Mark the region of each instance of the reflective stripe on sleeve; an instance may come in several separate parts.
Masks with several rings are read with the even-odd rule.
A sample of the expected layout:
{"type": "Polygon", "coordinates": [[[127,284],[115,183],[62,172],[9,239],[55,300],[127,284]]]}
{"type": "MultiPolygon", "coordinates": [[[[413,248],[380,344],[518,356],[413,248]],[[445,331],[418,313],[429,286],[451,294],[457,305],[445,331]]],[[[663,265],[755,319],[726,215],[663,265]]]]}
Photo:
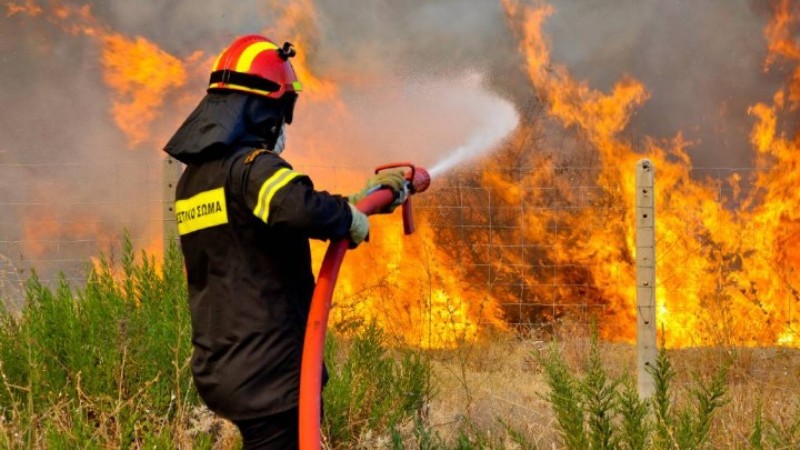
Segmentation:
{"type": "Polygon", "coordinates": [[[263,183],[260,189],[257,203],[253,212],[255,216],[261,219],[264,223],[268,223],[270,208],[270,204],[272,199],[277,192],[291,181],[302,174],[291,170],[287,168],[281,168],[263,183]]]}

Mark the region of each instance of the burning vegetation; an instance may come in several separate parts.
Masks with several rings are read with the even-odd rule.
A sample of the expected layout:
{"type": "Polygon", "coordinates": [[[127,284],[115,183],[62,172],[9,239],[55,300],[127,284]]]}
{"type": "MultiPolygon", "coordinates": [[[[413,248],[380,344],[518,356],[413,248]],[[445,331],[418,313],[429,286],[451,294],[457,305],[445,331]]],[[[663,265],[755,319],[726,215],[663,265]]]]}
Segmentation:
{"type": "MultiPolygon", "coordinates": [[[[408,344],[434,348],[451,347],[492,330],[560,320],[596,320],[603,339],[629,342],[635,338],[634,165],[642,156],[652,160],[656,169],[658,321],[664,342],[670,348],[722,344],[748,346],[779,345],[800,347],[800,251],[796,243],[800,238],[800,142],[795,134],[800,94],[800,10],[791,0],[771,1],[763,33],[767,51],[762,70],[786,75],[785,81],[769,96],[748,106],[753,171],[727,171],[724,179],[696,175],[690,153],[695,143],[679,130],[670,138],[631,135],[631,120],[652,96],[644,82],[625,74],[603,90],[578,77],[554,57],[545,26],[559,11],[549,3],[503,0],[497,17],[510,43],[502,65],[491,68],[484,84],[497,83],[502,75],[523,80],[500,93],[513,101],[520,117],[519,125],[491,154],[435,179],[432,191],[420,197],[417,235],[401,238],[399,217],[375,217],[370,244],[347,256],[331,311],[335,329],[343,333],[373,321],[408,344]]],[[[73,39],[83,39],[95,48],[98,79],[106,88],[108,123],[121,133],[126,151],[142,151],[155,161],[169,132],[200,97],[216,47],[229,36],[219,36],[209,47],[174,54],[150,39],[115,31],[87,5],[29,0],[6,2],[5,17],[38,29],[44,24],[73,39]]],[[[333,185],[342,192],[356,189],[375,164],[420,156],[423,165],[447,155],[397,149],[375,152],[369,133],[345,146],[338,126],[357,124],[354,91],[392,83],[409,74],[366,66],[350,71],[330,62],[327,72],[313,69],[323,38],[319,6],[309,0],[273,6],[271,25],[260,30],[293,42],[300,52],[294,63],[306,89],[298,106],[298,123],[290,129],[288,158],[300,170],[310,172],[320,188],[333,185]]],[[[82,211],[22,216],[26,235],[53,240],[116,233],[118,229],[97,229],[104,212],[82,211]],[[56,224],[65,220],[93,224],[84,229],[56,224]]],[[[380,95],[376,111],[391,104],[402,84],[380,95]]],[[[41,257],[46,249],[33,243],[23,252],[41,257]]],[[[449,122],[425,115],[427,122],[446,128],[449,122]]],[[[156,252],[161,246],[160,234],[147,247],[156,252]]],[[[160,216],[160,206],[154,204],[149,214],[160,216]]],[[[324,246],[317,247],[314,254],[319,262],[324,246]]]]}
{"type": "MultiPolygon", "coordinates": [[[[640,146],[624,135],[632,115],[650,96],[645,85],[628,75],[617,81],[607,93],[573,77],[565,67],[551,60],[550,45],[542,31],[543,23],[556,12],[551,6],[529,7],[512,0],[504,4],[510,28],[518,38],[531,84],[542,100],[541,113],[528,122],[532,130],[519,129],[510,147],[525,148],[524,140],[543,133],[542,128],[555,124],[574,136],[581,148],[595,159],[588,170],[571,170],[575,162],[560,160],[550,152],[529,151],[520,156],[507,147],[481,175],[481,182],[508,194],[497,201],[509,206],[527,204],[524,212],[511,219],[519,224],[509,236],[495,236],[496,240],[507,243],[524,241],[541,250],[532,258],[522,253],[513,266],[527,269],[516,273],[540,307],[533,315],[570,316],[570,305],[595,305],[601,336],[614,340],[635,339],[634,195],[634,164],[644,156],[651,159],[656,167],[657,299],[659,328],[668,347],[716,344],[739,345],[798,345],[798,254],[789,242],[800,237],[800,226],[796,212],[800,196],[792,188],[798,161],[797,140],[776,128],[776,119],[798,107],[792,100],[796,76],[775,93],[772,103],[757,103],[748,110],[756,118],[751,135],[758,169],[751,176],[733,172],[728,180],[698,179],[692,176],[692,162],[686,151],[691,144],[679,133],[670,140],[644,139],[640,146]],[[501,158],[521,158],[530,171],[520,177],[499,168],[513,166],[501,158]],[[719,185],[732,185],[729,195],[719,185]],[[752,186],[745,191],[739,188],[743,182],[752,186]]],[[[788,1],[776,2],[765,35],[769,43],[768,68],[777,62],[797,65],[797,42],[787,37],[797,34],[797,10],[788,1]]]]}

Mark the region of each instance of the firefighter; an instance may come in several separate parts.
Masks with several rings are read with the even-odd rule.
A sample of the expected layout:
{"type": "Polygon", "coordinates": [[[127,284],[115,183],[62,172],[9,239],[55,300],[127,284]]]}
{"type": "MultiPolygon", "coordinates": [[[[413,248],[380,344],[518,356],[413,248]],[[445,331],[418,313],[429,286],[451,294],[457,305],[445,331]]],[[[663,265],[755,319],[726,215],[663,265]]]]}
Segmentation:
{"type": "MultiPolygon", "coordinates": [[[[308,238],[327,240],[349,238],[355,247],[368,236],[369,220],[344,197],[316,190],[309,177],[295,170],[281,157],[285,144],[285,126],[292,123],[295,103],[302,87],[289,60],[296,52],[289,42],[280,47],[263,36],[251,35],[238,38],[215,61],[207,94],[166,145],[165,152],[187,165],[177,185],[175,211],[187,275],[194,351],[191,366],[198,393],[210,409],[234,422],[241,432],[245,449],[289,449],[297,447],[299,377],[304,334],[314,286],[308,238]]],[[[405,199],[403,173],[395,171],[373,176],[354,198],[363,198],[367,190],[378,185],[394,189],[397,199],[388,212],[405,199]]]]}

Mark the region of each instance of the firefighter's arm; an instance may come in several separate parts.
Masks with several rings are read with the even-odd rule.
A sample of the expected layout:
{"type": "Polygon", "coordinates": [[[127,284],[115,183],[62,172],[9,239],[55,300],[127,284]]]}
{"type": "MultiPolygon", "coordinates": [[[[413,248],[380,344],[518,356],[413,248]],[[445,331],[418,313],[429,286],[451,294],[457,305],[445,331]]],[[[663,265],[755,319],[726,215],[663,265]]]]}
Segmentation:
{"type": "Polygon", "coordinates": [[[353,220],[353,216],[347,200],[341,196],[315,190],[311,181],[308,177],[286,166],[262,168],[253,167],[245,195],[248,205],[255,216],[270,226],[297,230],[305,233],[310,237],[318,239],[335,239],[348,236],[353,220]]]}
{"type": "Polygon", "coordinates": [[[272,217],[267,223],[276,227],[285,227],[305,231],[310,237],[318,239],[331,239],[340,238],[348,235],[352,222],[352,213],[346,198],[323,191],[315,191],[311,182],[307,177],[302,177],[288,184],[276,194],[272,201],[272,217]]]}

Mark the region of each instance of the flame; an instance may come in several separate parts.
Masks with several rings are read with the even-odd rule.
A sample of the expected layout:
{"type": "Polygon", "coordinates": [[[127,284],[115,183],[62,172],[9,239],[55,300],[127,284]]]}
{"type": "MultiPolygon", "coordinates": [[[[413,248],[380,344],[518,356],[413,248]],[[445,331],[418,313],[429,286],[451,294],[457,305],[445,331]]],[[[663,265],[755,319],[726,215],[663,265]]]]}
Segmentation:
{"type": "MultiPolygon", "coordinates": [[[[182,91],[189,75],[197,75],[199,66],[210,67],[212,58],[199,50],[181,59],[168,53],[152,42],[140,36],[129,37],[111,30],[109,26],[94,16],[90,5],[77,6],[56,1],[50,3],[51,9],[45,9],[32,0],[28,0],[23,4],[10,3],[7,7],[8,15],[25,14],[31,17],[40,16],[69,35],[89,37],[101,50],[100,64],[104,82],[110,90],[110,116],[127,139],[129,149],[147,146],[160,150],[171,128],[162,125],[166,117],[165,104],[186,105],[190,93],[182,91]]],[[[111,231],[101,227],[100,215],[84,209],[79,214],[56,218],[51,214],[27,217],[25,221],[25,236],[31,243],[27,249],[34,257],[46,251],[43,242],[77,239],[104,242],[118,241],[119,228],[111,231]]],[[[144,247],[151,255],[160,256],[163,250],[160,229],[144,247]]],[[[152,204],[152,217],[160,217],[162,212],[158,204],[152,204]]],[[[103,245],[95,248],[95,252],[110,252],[111,248],[103,245]]]]}
{"type": "MultiPolygon", "coordinates": [[[[779,61],[784,60],[795,65],[800,58],[800,48],[795,39],[798,17],[793,14],[791,0],[781,0],[772,4],[773,10],[772,19],[765,29],[765,35],[768,45],[768,54],[764,64],[765,71],[767,71],[779,61]]],[[[787,87],[787,94],[795,109],[800,100],[800,65],[794,68],[787,87]]]]}
{"type": "Polygon", "coordinates": [[[267,28],[264,32],[268,36],[283,36],[298,49],[296,56],[290,60],[299,80],[302,82],[305,96],[317,101],[327,101],[336,102],[340,107],[344,107],[339,99],[339,88],[333,81],[325,79],[315,74],[309,66],[308,54],[315,52],[315,47],[312,43],[318,40],[318,18],[312,0],[302,0],[291,2],[272,0],[269,5],[273,11],[277,11],[278,17],[274,26],[267,28]]]}
{"type": "Polygon", "coordinates": [[[149,126],[157,119],[167,93],[186,84],[186,70],[178,59],[168,54],[144,38],[138,37],[133,41],[117,34],[103,37],[103,65],[105,69],[105,82],[114,89],[114,98],[111,113],[117,125],[128,137],[129,145],[133,147],[146,141],[150,135],[149,126]]]}
{"type": "Polygon", "coordinates": [[[429,223],[420,217],[416,224],[417,230],[413,235],[404,236],[399,212],[389,216],[374,216],[370,219],[372,231],[370,241],[348,254],[340,276],[331,311],[331,324],[334,329],[347,333],[374,322],[390,335],[407,344],[425,348],[451,348],[479,338],[488,329],[507,329],[496,299],[489,296],[482,285],[471,288],[464,272],[459,269],[452,259],[434,245],[435,234],[429,223]]]}
{"type": "MultiPolygon", "coordinates": [[[[55,248],[69,242],[104,243],[114,242],[117,237],[111,235],[99,221],[90,219],[65,220],[51,211],[27,212],[24,219],[26,225],[23,230],[23,240],[25,244],[25,252],[32,259],[40,258],[55,251],[60,253],[60,249],[55,248]]],[[[100,249],[107,252],[111,248],[100,249]]]]}
{"type": "Polygon", "coordinates": [[[112,114],[118,126],[129,137],[129,145],[133,147],[146,141],[150,135],[148,126],[157,119],[167,93],[186,84],[186,71],[181,61],[162,50],[152,43],[141,37],[132,40],[118,34],[103,36],[103,51],[104,81],[115,91],[112,109],[112,114]]]}
{"type": "MultiPolygon", "coordinates": [[[[757,119],[751,136],[760,169],[754,180],[758,189],[739,199],[741,174],[730,177],[734,198],[721,198],[716,180],[694,180],[691,176],[692,163],[685,150],[690,144],[679,134],[665,142],[646,137],[644,153],[656,166],[658,322],[667,346],[675,347],[721,343],[739,345],[796,345],[800,321],[793,313],[797,299],[799,253],[791,243],[800,238],[800,222],[797,216],[798,148],[796,139],[788,140],[777,133],[780,109],[797,105],[797,70],[785,90],[776,94],[772,105],[756,104],[749,111],[757,119]],[[733,199],[743,205],[734,212],[722,206],[733,199]]],[[[551,61],[549,44],[541,29],[545,19],[556,12],[552,6],[527,7],[514,0],[503,1],[508,22],[518,37],[530,82],[543,101],[548,118],[576,136],[600,157],[599,166],[588,178],[597,188],[597,205],[614,205],[607,214],[589,206],[564,211],[538,210],[518,218],[527,240],[538,244],[552,236],[547,227],[562,222],[563,231],[543,257],[548,263],[581,270],[562,270],[556,275],[561,309],[573,299],[598,305],[602,310],[598,324],[603,338],[629,341],[635,338],[635,295],[634,164],[642,156],[622,134],[635,110],[650,96],[642,83],[626,75],[607,93],[592,88],[586,82],[573,79],[567,68],[551,61]]],[[[780,59],[800,60],[800,51],[792,38],[797,18],[789,15],[789,1],[782,1],[764,34],[770,39],[768,66],[780,59]]],[[[543,179],[556,179],[552,163],[537,160],[529,186],[535,186],[543,179]]],[[[510,181],[502,175],[499,167],[489,167],[483,176],[487,185],[509,190],[510,181]]],[[[559,185],[555,187],[569,205],[580,204],[581,199],[559,185]]],[[[516,194],[534,205],[547,201],[534,191],[516,194]]],[[[542,274],[534,274],[527,283],[535,287],[543,282],[542,274]]]]}
{"type": "Polygon", "coordinates": [[[43,12],[42,8],[37,5],[35,1],[31,0],[27,0],[23,3],[17,2],[8,2],[6,6],[6,14],[8,18],[17,14],[25,14],[34,17],[39,16],[43,12]]]}
{"type": "MultiPolygon", "coordinates": [[[[53,7],[46,15],[47,20],[71,35],[82,35],[92,38],[102,49],[103,80],[111,89],[111,115],[118,127],[127,137],[129,147],[134,148],[144,143],[159,145],[163,142],[164,136],[154,136],[153,129],[155,124],[163,118],[163,107],[167,99],[187,83],[187,66],[194,67],[202,57],[202,52],[196,52],[181,60],[161,49],[157,45],[141,36],[129,37],[113,31],[93,15],[91,5],[76,6],[54,1],[53,7]]],[[[23,6],[11,4],[7,8],[10,13],[25,13],[33,17],[40,15],[44,10],[33,1],[29,0],[23,6]]]]}

